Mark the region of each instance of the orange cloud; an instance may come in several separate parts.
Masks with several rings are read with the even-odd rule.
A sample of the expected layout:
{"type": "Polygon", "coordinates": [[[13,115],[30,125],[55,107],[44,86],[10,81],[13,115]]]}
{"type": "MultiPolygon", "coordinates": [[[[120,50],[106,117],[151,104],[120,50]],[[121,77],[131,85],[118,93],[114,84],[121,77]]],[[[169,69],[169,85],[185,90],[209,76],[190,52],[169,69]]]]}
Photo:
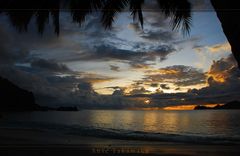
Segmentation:
{"type": "Polygon", "coordinates": [[[174,69],[158,69],[154,70],[149,70],[145,73],[154,74],[169,75],[179,74],[178,73],[180,72],[178,70],[174,69]]]}
{"type": "Polygon", "coordinates": [[[211,72],[207,74],[208,76],[213,78],[214,80],[215,81],[219,83],[224,83],[226,80],[228,76],[226,74],[222,73],[215,73],[211,72]]]}
{"type": "Polygon", "coordinates": [[[225,43],[213,45],[213,46],[208,47],[208,50],[213,53],[220,52],[224,51],[223,52],[231,51],[231,47],[229,43],[227,42],[225,42],[225,43]]]}
{"type": "Polygon", "coordinates": [[[223,58],[217,61],[213,61],[213,63],[210,68],[207,74],[205,74],[209,77],[207,78],[212,77],[214,81],[221,83],[223,83],[231,76],[232,70],[236,67],[236,63],[232,55],[231,57],[225,58],[223,58]]]}

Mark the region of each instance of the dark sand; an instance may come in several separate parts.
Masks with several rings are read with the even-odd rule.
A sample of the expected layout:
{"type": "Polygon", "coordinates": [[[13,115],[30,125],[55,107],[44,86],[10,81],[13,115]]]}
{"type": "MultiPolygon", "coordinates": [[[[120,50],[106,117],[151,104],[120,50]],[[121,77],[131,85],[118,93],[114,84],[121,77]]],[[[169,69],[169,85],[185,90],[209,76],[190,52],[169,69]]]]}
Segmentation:
{"type": "Polygon", "coordinates": [[[4,128],[0,128],[0,156],[14,155],[19,156],[31,156],[43,156],[47,155],[56,156],[95,155],[161,155],[168,156],[172,155],[177,156],[204,156],[208,155],[219,156],[235,156],[233,155],[240,156],[240,145],[215,145],[185,144],[169,142],[159,142],[123,140],[99,138],[83,136],[77,136],[65,134],[55,133],[57,132],[35,130],[33,129],[20,129],[4,128]]]}

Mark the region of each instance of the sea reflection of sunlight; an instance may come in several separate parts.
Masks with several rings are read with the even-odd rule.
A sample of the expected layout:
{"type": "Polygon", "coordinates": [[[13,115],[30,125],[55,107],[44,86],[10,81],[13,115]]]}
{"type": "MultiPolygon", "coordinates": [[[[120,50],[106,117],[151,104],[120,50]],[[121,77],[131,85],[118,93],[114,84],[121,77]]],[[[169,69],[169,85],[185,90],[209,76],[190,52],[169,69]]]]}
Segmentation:
{"type": "Polygon", "coordinates": [[[157,129],[157,116],[156,112],[147,112],[145,113],[144,114],[144,122],[143,120],[144,124],[144,130],[147,131],[156,131],[157,129]]]}
{"type": "Polygon", "coordinates": [[[105,126],[111,124],[109,123],[113,123],[113,117],[114,117],[111,112],[105,111],[93,111],[93,114],[91,114],[91,122],[93,125],[100,126],[105,126]]]}
{"type": "Polygon", "coordinates": [[[177,131],[178,125],[179,124],[178,115],[177,113],[165,113],[162,118],[162,127],[164,131],[169,132],[173,132],[177,131]]]}

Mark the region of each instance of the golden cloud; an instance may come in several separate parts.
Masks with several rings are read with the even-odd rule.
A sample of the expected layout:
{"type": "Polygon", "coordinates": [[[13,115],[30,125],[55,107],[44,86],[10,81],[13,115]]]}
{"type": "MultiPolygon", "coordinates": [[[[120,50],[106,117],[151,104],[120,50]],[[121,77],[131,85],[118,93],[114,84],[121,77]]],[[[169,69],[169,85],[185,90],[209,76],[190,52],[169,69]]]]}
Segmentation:
{"type": "Polygon", "coordinates": [[[82,79],[85,79],[85,81],[90,83],[93,84],[107,82],[115,80],[117,78],[105,76],[93,73],[83,73],[81,76],[82,79]]]}
{"type": "Polygon", "coordinates": [[[214,53],[221,52],[226,52],[231,51],[231,47],[229,43],[228,42],[224,42],[226,43],[218,44],[214,45],[207,48],[210,52],[214,53]]]}
{"type": "Polygon", "coordinates": [[[226,80],[228,76],[227,73],[223,72],[224,73],[218,73],[211,72],[207,73],[208,77],[212,77],[214,80],[215,81],[219,83],[224,83],[226,80]]]}
{"type": "Polygon", "coordinates": [[[236,68],[237,64],[236,66],[236,61],[234,59],[232,55],[229,56],[231,57],[223,58],[217,61],[213,61],[213,63],[210,68],[210,69],[207,73],[206,75],[209,77],[212,77],[214,81],[218,82],[219,83],[223,83],[233,74],[231,74],[233,69],[236,68]]]}
{"type": "Polygon", "coordinates": [[[146,71],[146,73],[153,74],[169,75],[174,75],[179,73],[179,71],[175,69],[158,69],[154,70],[150,70],[146,71]]]}

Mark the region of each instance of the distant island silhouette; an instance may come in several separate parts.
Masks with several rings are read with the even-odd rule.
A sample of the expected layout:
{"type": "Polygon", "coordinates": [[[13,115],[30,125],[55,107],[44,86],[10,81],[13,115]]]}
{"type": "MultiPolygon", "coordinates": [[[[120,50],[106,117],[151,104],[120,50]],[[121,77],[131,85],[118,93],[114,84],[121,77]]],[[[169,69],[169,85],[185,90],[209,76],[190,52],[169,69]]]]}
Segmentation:
{"type": "Polygon", "coordinates": [[[35,103],[35,99],[33,93],[19,87],[8,80],[4,78],[0,77],[0,98],[1,102],[0,107],[0,112],[3,111],[78,111],[78,108],[76,107],[63,107],[53,108],[45,106],[41,106],[35,103]]]}
{"type": "Polygon", "coordinates": [[[232,101],[230,102],[229,102],[223,105],[218,105],[214,107],[208,107],[203,105],[199,105],[194,108],[194,110],[207,110],[211,109],[212,110],[227,109],[240,109],[240,102],[238,101],[232,101]]]}

